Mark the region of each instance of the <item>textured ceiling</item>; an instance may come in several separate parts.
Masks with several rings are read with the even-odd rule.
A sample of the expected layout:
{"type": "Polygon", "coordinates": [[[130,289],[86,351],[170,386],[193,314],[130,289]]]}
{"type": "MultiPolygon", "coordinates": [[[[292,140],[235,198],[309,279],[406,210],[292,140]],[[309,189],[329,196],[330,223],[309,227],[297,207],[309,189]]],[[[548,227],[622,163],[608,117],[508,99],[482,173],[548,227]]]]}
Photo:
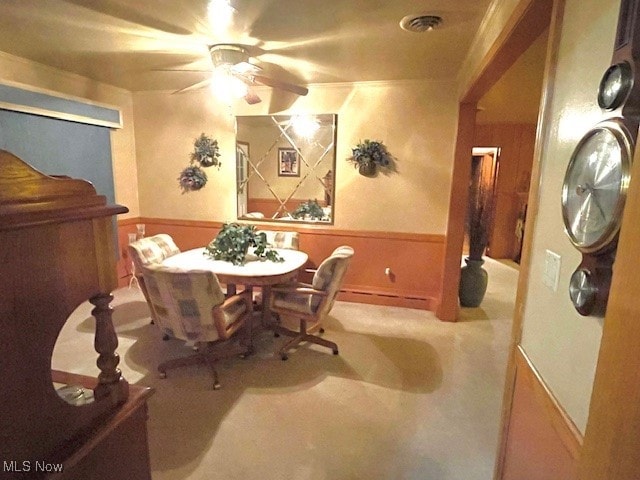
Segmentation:
{"type": "Polygon", "coordinates": [[[230,0],[237,12],[232,27],[223,32],[215,30],[207,16],[207,1],[198,0],[1,0],[0,5],[0,50],[15,55],[134,91],[179,89],[203,79],[208,74],[200,72],[162,72],[156,70],[169,68],[207,70],[212,66],[207,51],[208,44],[235,43],[248,46],[254,60],[269,75],[301,84],[419,79],[449,79],[455,76],[465,56],[490,0],[230,0]],[[438,14],[444,19],[442,25],[433,31],[424,33],[406,32],[399,27],[400,20],[407,14],[438,14]]]}

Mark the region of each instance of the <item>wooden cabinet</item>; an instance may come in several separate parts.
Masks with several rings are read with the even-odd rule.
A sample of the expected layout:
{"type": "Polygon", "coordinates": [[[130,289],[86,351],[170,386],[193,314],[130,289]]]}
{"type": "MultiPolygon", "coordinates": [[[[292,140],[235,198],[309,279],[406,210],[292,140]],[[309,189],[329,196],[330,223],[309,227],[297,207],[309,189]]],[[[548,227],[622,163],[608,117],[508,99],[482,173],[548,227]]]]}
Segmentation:
{"type": "Polygon", "coordinates": [[[146,400],[151,393],[149,389],[129,386],[118,368],[117,339],[111,319],[110,292],[117,287],[115,239],[113,216],[128,211],[125,207],[108,205],[89,182],[65,177],[53,177],[42,174],[8,152],[0,150],[0,352],[0,368],[4,385],[0,392],[0,451],[2,478],[47,478],[54,472],[38,471],[38,466],[62,464],[63,472],[51,478],[116,479],[150,479],[146,429],[146,400]],[[57,337],[67,319],[77,306],[87,300],[94,304],[96,361],[101,374],[95,379],[51,371],[51,358],[57,337]],[[93,390],[94,402],[81,406],[71,405],[60,398],[52,381],[80,384],[93,390]],[[126,438],[136,438],[135,449],[124,448],[126,438]]]}

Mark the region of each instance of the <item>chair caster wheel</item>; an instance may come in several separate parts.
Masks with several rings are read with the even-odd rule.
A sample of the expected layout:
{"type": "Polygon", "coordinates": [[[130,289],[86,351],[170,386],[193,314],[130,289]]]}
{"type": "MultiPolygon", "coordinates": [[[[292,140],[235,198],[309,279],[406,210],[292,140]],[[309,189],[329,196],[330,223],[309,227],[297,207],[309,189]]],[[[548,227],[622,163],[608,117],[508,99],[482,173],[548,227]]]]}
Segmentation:
{"type": "Polygon", "coordinates": [[[320,328],[319,331],[319,333],[324,334],[322,333],[326,333],[325,332],[324,328],[320,328]]]}
{"type": "Polygon", "coordinates": [[[281,360],[284,361],[288,360],[288,355],[284,354],[281,355],[281,360]]]}
{"type": "Polygon", "coordinates": [[[274,332],[274,338],[279,338],[280,336],[280,334],[276,332],[274,332]]]}
{"type": "Polygon", "coordinates": [[[162,379],[166,379],[167,375],[166,372],[160,372],[159,374],[159,378],[162,379]]]}
{"type": "Polygon", "coordinates": [[[333,355],[338,355],[339,353],[338,349],[334,349],[336,350],[333,350],[333,355]]]}
{"type": "Polygon", "coordinates": [[[167,334],[165,334],[162,336],[162,340],[164,341],[168,341],[170,338],[171,337],[167,334]]]}

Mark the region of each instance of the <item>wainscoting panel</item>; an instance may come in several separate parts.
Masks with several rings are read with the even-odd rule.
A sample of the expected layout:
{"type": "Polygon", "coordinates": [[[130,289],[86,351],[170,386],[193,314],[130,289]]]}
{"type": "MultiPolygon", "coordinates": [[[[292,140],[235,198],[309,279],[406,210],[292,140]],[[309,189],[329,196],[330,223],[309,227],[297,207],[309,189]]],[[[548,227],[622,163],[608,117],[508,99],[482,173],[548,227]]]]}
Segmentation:
{"type": "MultiPolygon", "coordinates": [[[[336,230],[325,226],[305,225],[294,226],[277,224],[256,223],[259,229],[274,230],[298,231],[300,235],[300,248],[310,256],[306,268],[314,269],[339,245],[351,245],[356,251],[348,271],[339,298],[341,300],[371,304],[386,305],[433,310],[436,300],[440,295],[441,274],[443,266],[444,248],[444,236],[440,235],[382,232],[371,232],[336,230]]],[[[130,262],[126,254],[127,234],[135,232],[137,223],[145,223],[145,235],[149,236],[159,233],[166,233],[172,236],[180,249],[185,250],[204,246],[214,238],[222,226],[221,222],[210,222],[144,218],[120,220],[118,226],[119,249],[121,256],[118,266],[121,287],[128,283],[131,271],[130,262]]],[[[300,279],[307,282],[311,279],[312,273],[303,273],[300,279]]]]}
{"type": "Polygon", "coordinates": [[[507,434],[506,449],[501,480],[571,480],[576,478],[577,463],[582,443],[582,436],[548,389],[521,348],[517,348],[515,353],[516,357],[516,376],[509,424],[507,434]]]}

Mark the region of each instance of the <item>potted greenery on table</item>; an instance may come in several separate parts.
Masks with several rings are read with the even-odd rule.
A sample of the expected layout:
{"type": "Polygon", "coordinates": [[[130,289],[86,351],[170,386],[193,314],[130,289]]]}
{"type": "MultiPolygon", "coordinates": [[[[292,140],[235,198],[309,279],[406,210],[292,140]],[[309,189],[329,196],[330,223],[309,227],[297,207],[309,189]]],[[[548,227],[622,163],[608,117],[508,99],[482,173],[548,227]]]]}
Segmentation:
{"type": "Polygon", "coordinates": [[[291,213],[292,217],[296,219],[300,219],[321,220],[325,215],[325,214],[322,208],[316,200],[308,200],[308,201],[300,203],[296,209],[291,213]]]}
{"type": "Polygon", "coordinates": [[[228,261],[236,265],[244,265],[247,261],[250,247],[253,247],[252,255],[258,260],[268,260],[276,262],[281,262],[285,260],[274,250],[268,249],[268,245],[265,233],[256,231],[256,227],[252,225],[243,225],[236,223],[225,223],[216,237],[205,249],[205,254],[216,260],[221,260],[228,261]]]}

